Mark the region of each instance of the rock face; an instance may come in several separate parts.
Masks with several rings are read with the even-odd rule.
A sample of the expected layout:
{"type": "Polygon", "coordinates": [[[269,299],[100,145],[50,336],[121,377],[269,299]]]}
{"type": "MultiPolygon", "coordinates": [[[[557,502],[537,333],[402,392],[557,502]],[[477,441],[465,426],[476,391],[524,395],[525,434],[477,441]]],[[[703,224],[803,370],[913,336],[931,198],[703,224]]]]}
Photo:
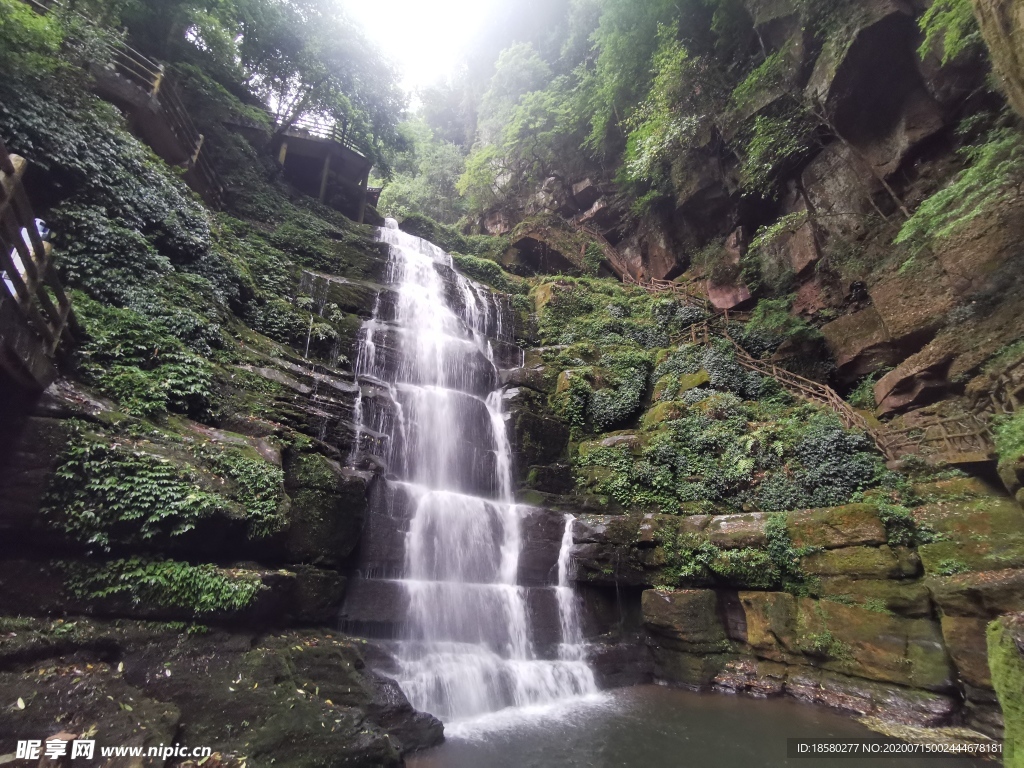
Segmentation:
{"type": "Polygon", "coordinates": [[[789,543],[800,554],[799,566],[809,585],[797,595],[762,585],[764,565],[736,569],[735,563],[758,563],[753,553],[770,545],[780,527],[759,513],[720,515],[580,515],[576,523],[574,553],[582,583],[643,589],[640,604],[656,678],[694,688],[711,688],[762,695],[782,695],[909,724],[932,726],[960,722],[994,735],[1002,729],[985,637],[989,622],[1024,603],[1024,556],[1021,552],[1022,516],[1016,506],[975,481],[957,480],[917,487],[918,494],[936,500],[917,509],[917,520],[938,534],[934,542],[911,548],[891,542],[891,534],[874,503],[780,513],[789,543]],[[656,586],[674,580],[681,585],[675,589],[656,586]],[[694,553],[695,561],[686,560],[683,549],[694,553]]]}
{"type": "Polygon", "coordinates": [[[102,746],[118,744],[148,746],[175,742],[214,746],[223,754],[245,755],[256,761],[301,766],[401,766],[403,753],[441,742],[443,726],[434,718],[414,712],[395,684],[367,670],[357,641],[326,630],[287,631],[261,635],[218,631],[185,635],[150,624],[127,621],[110,624],[82,619],[70,621],[3,619],[4,638],[0,641],[0,688],[24,692],[25,709],[7,708],[0,716],[0,750],[13,753],[17,738],[27,733],[49,735],[62,730],[78,735],[99,723],[94,739],[102,746]]]}

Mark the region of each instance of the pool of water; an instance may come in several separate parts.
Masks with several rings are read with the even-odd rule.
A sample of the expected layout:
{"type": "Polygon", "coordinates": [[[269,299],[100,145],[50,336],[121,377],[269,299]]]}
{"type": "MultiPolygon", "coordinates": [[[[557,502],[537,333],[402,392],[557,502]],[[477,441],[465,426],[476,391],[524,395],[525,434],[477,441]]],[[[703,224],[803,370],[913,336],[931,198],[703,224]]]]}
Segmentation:
{"type": "Polygon", "coordinates": [[[656,768],[675,766],[690,768],[752,768],[770,766],[857,768],[994,768],[998,763],[968,758],[922,757],[821,759],[813,758],[787,759],[787,737],[876,739],[880,737],[851,719],[823,709],[784,699],[760,700],[746,697],[692,692],[651,685],[617,690],[554,706],[501,712],[473,721],[446,726],[446,743],[407,758],[408,768],[656,768]]]}

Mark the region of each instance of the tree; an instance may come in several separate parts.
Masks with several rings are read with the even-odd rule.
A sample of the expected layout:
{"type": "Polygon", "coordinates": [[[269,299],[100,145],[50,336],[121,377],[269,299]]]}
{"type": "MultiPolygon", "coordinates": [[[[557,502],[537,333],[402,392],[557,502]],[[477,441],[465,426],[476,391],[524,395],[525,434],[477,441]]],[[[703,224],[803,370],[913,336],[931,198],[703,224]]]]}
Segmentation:
{"type": "Polygon", "coordinates": [[[543,88],[551,78],[551,69],[530,43],[517,43],[502,51],[498,58],[494,74],[480,104],[478,138],[482,144],[491,144],[498,142],[515,106],[523,95],[543,88]]]}

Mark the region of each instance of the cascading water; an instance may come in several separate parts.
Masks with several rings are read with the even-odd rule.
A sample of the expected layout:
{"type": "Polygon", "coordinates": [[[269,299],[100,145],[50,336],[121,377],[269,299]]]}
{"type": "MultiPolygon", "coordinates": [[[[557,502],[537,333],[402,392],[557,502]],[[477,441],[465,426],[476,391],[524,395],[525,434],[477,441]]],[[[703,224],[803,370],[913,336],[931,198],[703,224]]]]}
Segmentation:
{"type": "Polygon", "coordinates": [[[556,658],[540,658],[531,630],[528,589],[518,583],[522,547],[521,508],[514,503],[510,446],[507,437],[497,368],[512,349],[505,308],[493,294],[452,270],[452,258],[432,244],[402,232],[389,220],[378,236],[390,246],[387,295],[379,294],[373,318],[364,324],[356,367],[361,390],[356,406],[357,452],[375,453],[387,464],[390,493],[401,494],[409,510],[403,559],[397,573],[362,574],[397,586],[406,605],[394,649],[397,665],[392,673],[414,706],[451,724],[507,708],[551,703],[597,691],[593,673],[587,663],[574,594],[568,582],[572,518],[567,515],[558,563],[558,584],[553,586],[562,630],[556,658]]]}

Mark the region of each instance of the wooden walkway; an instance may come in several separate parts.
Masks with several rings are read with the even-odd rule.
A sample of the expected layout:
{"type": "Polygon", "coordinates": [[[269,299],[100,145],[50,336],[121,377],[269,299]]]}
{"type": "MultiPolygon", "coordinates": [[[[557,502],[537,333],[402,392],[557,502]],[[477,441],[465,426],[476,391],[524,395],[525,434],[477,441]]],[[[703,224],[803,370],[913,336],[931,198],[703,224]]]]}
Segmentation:
{"type": "Polygon", "coordinates": [[[115,103],[130,113],[144,140],[168,163],[185,168],[184,180],[213,208],[222,209],[224,202],[224,190],[218,175],[203,152],[204,136],[198,131],[165,67],[129,46],[112,34],[99,28],[92,20],[68,7],[62,0],[24,0],[40,14],[47,14],[54,10],[74,15],[77,20],[93,29],[95,33],[89,48],[97,53],[92,72],[96,81],[95,90],[101,98],[115,103]]]}
{"type": "Polygon", "coordinates": [[[834,411],[846,428],[860,430],[869,436],[887,460],[893,461],[910,454],[921,455],[934,463],[950,464],[987,462],[994,458],[993,442],[987,418],[973,414],[951,416],[926,415],[910,426],[898,429],[882,426],[874,426],[830,387],[806,378],[771,363],[753,358],[729,335],[727,325],[720,320],[695,324],[682,334],[672,339],[673,343],[709,344],[713,337],[725,338],[733,346],[736,360],[743,367],[773,379],[787,392],[797,398],[834,411]]]}
{"type": "Polygon", "coordinates": [[[40,238],[34,214],[21,181],[28,163],[23,158],[9,153],[0,139],[0,270],[3,274],[0,278],[0,368],[22,388],[41,391],[56,378],[55,356],[62,341],[72,343],[78,328],[72,308],[53,267],[51,246],[40,238]]]}
{"type": "Polygon", "coordinates": [[[712,304],[706,295],[696,292],[690,287],[666,280],[654,279],[635,279],[626,272],[622,277],[623,284],[636,286],[655,294],[669,295],[683,303],[703,310],[709,314],[714,314],[723,317],[726,322],[747,322],[750,318],[752,313],[732,311],[727,309],[719,309],[712,304]]]}

